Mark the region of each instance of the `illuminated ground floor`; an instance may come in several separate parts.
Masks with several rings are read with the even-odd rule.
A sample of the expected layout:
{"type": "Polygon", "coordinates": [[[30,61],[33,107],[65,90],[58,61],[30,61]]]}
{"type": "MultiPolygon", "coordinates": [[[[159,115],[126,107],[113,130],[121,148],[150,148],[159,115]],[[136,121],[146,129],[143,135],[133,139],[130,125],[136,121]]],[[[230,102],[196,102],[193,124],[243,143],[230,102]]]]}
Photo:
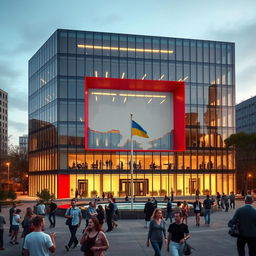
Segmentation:
{"type": "MultiPolygon", "coordinates": [[[[214,195],[218,192],[227,194],[233,191],[236,191],[236,178],[234,172],[222,173],[218,172],[206,173],[200,173],[170,172],[166,173],[158,171],[160,172],[144,173],[134,173],[134,192],[136,196],[159,196],[170,195],[170,191],[174,191],[174,195],[185,196],[194,195],[197,189],[199,190],[201,195],[210,194],[214,195]]],[[[129,173],[106,173],[102,174],[98,172],[63,174],[49,174],[42,175],[38,173],[29,176],[29,195],[34,196],[40,191],[45,188],[49,189],[50,192],[54,194],[56,198],[71,198],[75,196],[76,190],[83,197],[92,197],[96,194],[101,196],[103,192],[112,194],[116,197],[123,197],[130,194],[131,177],[129,173]]]]}

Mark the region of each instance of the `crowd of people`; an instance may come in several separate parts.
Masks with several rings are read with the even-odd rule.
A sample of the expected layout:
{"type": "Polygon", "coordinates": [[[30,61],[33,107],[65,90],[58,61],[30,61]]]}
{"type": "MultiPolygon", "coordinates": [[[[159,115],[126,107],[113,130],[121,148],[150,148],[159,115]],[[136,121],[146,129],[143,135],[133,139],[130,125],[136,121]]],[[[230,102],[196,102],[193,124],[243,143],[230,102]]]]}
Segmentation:
{"type": "MultiPolygon", "coordinates": [[[[228,207],[235,208],[235,197],[232,191],[229,196],[217,193],[215,198],[208,196],[201,202],[198,195],[190,207],[187,201],[179,202],[174,202],[173,193],[170,198],[165,195],[166,207],[163,209],[158,208],[158,202],[155,197],[149,198],[145,204],[144,208],[145,220],[145,228],[148,228],[147,243],[147,247],[151,244],[156,256],[160,256],[163,245],[165,245],[167,250],[173,256],[182,256],[186,244],[186,240],[190,238],[189,229],[187,220],[189,215],[194,214],[195,218],[195,226],[200,227],[200,217],[204,216],[206,226],[209,226],[211,222],[211,210],[215,203],[218,209],[228,211],[228,207]]],[[[87,256],[103,256],[109,245],[105,232],[110,232],[117,227],[118,211],[117,205],[112,195],[108,200],[104,207],[95,200],[91,201],[85,211],[85,225],[82,229],[83,233],[81,237],[77,238],[77,231],[81,226],[82,219],[83,219],[81,210],[77,205],[77,198],[72,199],[70,207],[65,211],[66,224],[70,232],[69,242],[64,246],[67,252],[81,244],[81,251],[87,256]],[[107,230],[103,230],[103,223],[107,223],[107,230]]],[[[28,206],[22,220],[21,211],[14,203],[9,210],[9,218],[10,230],[9,228],[10,243],[14,246],[19,244],[18,234],[21,226],[23,228],[22,235],[22,255],[37,255],[48,255],[56,250],[55,233],[47,234],[43,232],[45,228],[45,219],[47,213],[51,229],[55,228],[56,224],[55,214],[57,209],[57,205],[52,199],[47,207],[41,200],[36,206],[34,211],[28,206]]],[[[256,255],[256,209],[251,206],[254,198],[250,195],[245,196],[245,206],[238,208],[228,226],[239,225],[239,234],[237,240],[237,249],[240,256],[245,255],[245,245],[248,244],[249,251],[249,255],[256,255]]],[[[0,250],[4,250],[3,238],[4,226],[7,223],[0,209],[0,250]]]]}

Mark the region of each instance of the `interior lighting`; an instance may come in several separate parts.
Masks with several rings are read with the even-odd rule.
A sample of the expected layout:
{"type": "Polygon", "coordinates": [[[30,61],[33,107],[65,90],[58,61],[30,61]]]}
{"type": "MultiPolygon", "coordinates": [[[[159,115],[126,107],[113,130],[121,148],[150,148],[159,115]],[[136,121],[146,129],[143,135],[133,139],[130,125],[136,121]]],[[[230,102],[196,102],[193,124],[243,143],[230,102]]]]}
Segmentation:
{"type": "Polygon", "coordinates": [[[101,50],[105,50],[120,51],[137,52],[154,53],[167,53],[171,54],[175,52],[173,50],[169,50],[151,49],[136,48],[118,47],[111,47],[107,46],[91,45],[78,44],[77,47],[80,48],[92,49],[101,50]]]}
{"type": "Polygon", "coordinates": [[[90,94],[94,95],[98,95],[109,96],[115,96],[118,94],[114,93],[110,93],[100,92],[93,92],[90,94]]]}
{"type": "Polygon", "coordinates": [[[148,104],[152,101],[152,97],[148,102],[147,104],[148,104]]]}
{"type": "Polygon", "coordinates": [[[95,71],[95,77],[98,77],[98,71],[95,71]]]}
{"type": "Polygon", "coordinates": [[[164,103],[166,99],[165,99],[161,101],[160,104],[164,103]]]}
{"type": "Polygon", "coordinates": [[[115,100],[115,97],[113,97],[112,102],[116,101],[115,100]]]}
{"type": "Polygon", "coordinates": [[[124,97],[132,97],[147,98],[166,98],[166,96],[164,95],[148,95],[134,94],[119,94],[119,96],[124,97]]]}
{"type": "Polygon", "coordinates": [[[124,104],[127,100],[127,97],[124,98],[124,104]]]}
{"type": "Polygon", "coordinates": [[[124,79],[125,73],[124,71],[122,74],[122,77],[120,78],[124,79]]]}
{"type": "Polygon", "coordinates": [[[164,73],[160,78],[159,80],[162,80],[164,77],[164,73]]]}
{"type": "Polygon", "coordinates": [[[98,97],[96,95],[95,97],[96,103],[98,101],[98,97]]]}
{"type": "Polygon", "coordinates": [[[182,80],[184,81],[188,79],[188,76],[187,76],[182,80]]]}
{"type": "Polygon", "coordinates": [[[147,75],[145,73],[142,78],[143,81],[145,79],[147,75]]]}
{"type": "Polygon", "coordinates": [[[108,78],[108,72],[106,71],[105,77],[108,78]]]}

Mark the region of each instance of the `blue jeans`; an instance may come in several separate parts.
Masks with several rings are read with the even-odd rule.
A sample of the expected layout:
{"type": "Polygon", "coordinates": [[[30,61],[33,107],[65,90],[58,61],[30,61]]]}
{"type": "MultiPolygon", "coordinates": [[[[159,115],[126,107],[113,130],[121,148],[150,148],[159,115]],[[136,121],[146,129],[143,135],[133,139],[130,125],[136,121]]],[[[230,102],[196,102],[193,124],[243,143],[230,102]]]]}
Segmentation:
{"type": "Polygon", "coordinates": [[[155,242],[151,241],[152,246],[155,252],[155,256],[161,256],[161,254],[162,242],[155,242]]]}
{"type": "Polygon", "coordinates": [[[54,227],[55,227],[56,222],[55,217],[55,212],[51,212],[53,213],[49,213],[49,221],[51,226],[54,227]]]}
{"type": "Polygon", "coordinates": [[[184,245],[186,244],[182,243],[182,244],[171,241],[169,248],[171,253],[170,255],[173,256],[183,256],[184,245]]]}
{"type": "Polygon", "coordinates": [[[204,218],[205,218],[205,222],[206,224],[210,224],[210,221],[211,209],[205,209],[204,218]]]}

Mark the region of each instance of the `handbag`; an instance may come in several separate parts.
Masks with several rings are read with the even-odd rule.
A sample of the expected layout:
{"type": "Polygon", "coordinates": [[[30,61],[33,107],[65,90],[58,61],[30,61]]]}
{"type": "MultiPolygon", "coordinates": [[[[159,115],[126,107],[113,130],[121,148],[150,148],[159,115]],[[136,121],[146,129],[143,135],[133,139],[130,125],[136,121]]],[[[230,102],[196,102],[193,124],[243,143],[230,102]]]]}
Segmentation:
{"type": "Polygon", "coordinates": [[[239,235],[239,227],[238,223],[233,223],[231,219],[228,224],[228,225],[230,228],[228,232],[229,235],[233,237],[238,237],[239,235]]]}
{"type": "MultiPolygon", "coordinates": [[[[67,218],[65,222],[66,225],[70,226],[72,223],[72,218],[67,218]]],[[[67,215],[70,215],[71,209],[69,209],[69,211],[67,215]]]]}
{"type": "Polygon", "coordinates": [[[183,254],[186,255],[191,255],[192,253],[192,247],[185,241],[184,249],[183,250],[183,254]]]}

